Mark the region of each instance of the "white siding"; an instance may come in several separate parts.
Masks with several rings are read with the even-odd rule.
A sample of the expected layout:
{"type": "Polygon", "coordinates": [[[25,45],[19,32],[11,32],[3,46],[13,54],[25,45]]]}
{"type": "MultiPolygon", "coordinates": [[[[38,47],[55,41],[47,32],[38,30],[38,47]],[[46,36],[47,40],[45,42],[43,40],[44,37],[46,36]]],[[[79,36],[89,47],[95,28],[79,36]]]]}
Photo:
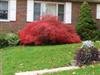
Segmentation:
{"type": "Polygon", "coordinates": [[[64,16],[64,22],[67,23],[72,23],[72,3],[70,2],[66,2],[65,4],[65,8],[64,11],[65,9],[64,16]]]}

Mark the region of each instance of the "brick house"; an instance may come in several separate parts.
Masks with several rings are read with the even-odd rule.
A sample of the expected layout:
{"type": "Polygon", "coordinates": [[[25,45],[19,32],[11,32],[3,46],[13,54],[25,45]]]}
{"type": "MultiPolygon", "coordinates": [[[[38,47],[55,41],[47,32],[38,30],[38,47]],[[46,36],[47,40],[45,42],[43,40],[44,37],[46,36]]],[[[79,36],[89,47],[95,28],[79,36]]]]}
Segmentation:
{"type": "MultiPolygon", "coordinates": [[[[38,20],[38,16],[40,16],[46,14],[50,14],[54,15],[59,16],[60,19],[66,23],[68,23],[77,24],[75,23],[79,20],[78,19],[80,8],[81,3],[85,0],[0,0],[0,32],[7,32],[16,31],[24,27],[25,24],[33,21],[38,20]]],[[[100,21],[100,0],[88,0],[90,5],[92,9],[92,13],[94,17],[95,18],[96,18],[99,23],[100,21]]]]}

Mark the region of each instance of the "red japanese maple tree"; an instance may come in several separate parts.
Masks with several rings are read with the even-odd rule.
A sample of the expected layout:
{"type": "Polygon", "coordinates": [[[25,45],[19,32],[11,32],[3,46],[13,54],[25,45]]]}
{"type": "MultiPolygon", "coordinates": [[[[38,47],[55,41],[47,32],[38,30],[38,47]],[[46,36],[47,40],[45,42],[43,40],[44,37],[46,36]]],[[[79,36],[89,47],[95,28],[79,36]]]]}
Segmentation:
{"type": "Polygon", "coordinates": [[[77,43],[81,42],[80,38],[77,34],[75,29],[73,25],[69,24],[66,24],[62,22],[55,16],[44,16],[39,18],[41,18],[41,20],[37,21],[35,21],[26,25],[23,29],[18,32],[20,39],[20,43],[25,45],[32,44],[38,45],[47,44],[57,44],[72,43],[77,43]]]}

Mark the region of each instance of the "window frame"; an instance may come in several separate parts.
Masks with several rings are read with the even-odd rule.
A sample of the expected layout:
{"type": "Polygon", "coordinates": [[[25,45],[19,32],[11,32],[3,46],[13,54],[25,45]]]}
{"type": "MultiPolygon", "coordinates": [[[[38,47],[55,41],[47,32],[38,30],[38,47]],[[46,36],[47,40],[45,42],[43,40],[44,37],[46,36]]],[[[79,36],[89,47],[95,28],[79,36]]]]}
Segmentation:
{"type": "Polygon", "coordinates": [[[99,9],[100,5],[100,4],[96,4],[96,19],[100,19],[100,7],[99,9]]]}
{"type": "MultiPolygon", "coordinates": [[[[41,10],[40,10],[40,16],[44,15],[42,14],[42,11],[46,11],[46,9],[44,9],[44,8],[46,8],[46,4],[55,4],[57,9],[56,9],[56,15],[55,16],[58,16],[58,12],[59,10],[58,10],[58,7],[59,5],[64,5],[64,9],[65,9],[65,3],[64,2],[34,1],[34,3],[40,3],[40,8],[41,8],[41,10]],[[45,7],[44,8],[42,7],[42,4],[45,4],[45,7]],[[43,9],[43,10],[42,9],[43,9]]],[[[64,13],[64,15],[63,15],[63,22],[64,22],[64,15],[66,14],[64,13]]],[[[33,16],[33,21],[35,21],[33,16]]],[[[33,11],[35,11],[34,9],[33,11]]],[[[66,11],[64,10],[64,12],[66,11]]]]}
{"type": "MultiPolygon", "coordinates": [[[[64,21],[65,10],[65,6],[66,5],[62,4],[60,4],[61,5],[63,5],[64,7],[63,11],[64,9],[63,14],[63,23],[64,21]]],[[[59,16],[59,4],[57,6],[58,12],[58,18],[59,16]]],[[[62,20],[61,19],[61,21],[62,21],[62,20]]]]}
{"type": "MultiPolygon", "coordinates": [[[[42,3],[38,3],[41,5],[39,6],[40,8],[39,12],[40,10],[39,15],[39,16],[43,15],[41,13],[41,9],[42,11],[41,6],[42,8],[41,4],[42,3]]],[[[34,14],[33,19],[34,21],[38,21],[36,20],[35,19],[35,12],[34,10],[33,12],[33,16],[34,14]]],[[[34,9],[35,11],[35,4],[39,4],[35,2],[34,3],[34,9]]]]}
{"type": "Polygon", "coordinates": [[[0,0],[3,1],[7,1],[8,3],[8,13],[7,17],[8,17],[7,19],[0,19],[0,22],[9,22],[10,20],[9,21],[9,0],[0,0]]]}

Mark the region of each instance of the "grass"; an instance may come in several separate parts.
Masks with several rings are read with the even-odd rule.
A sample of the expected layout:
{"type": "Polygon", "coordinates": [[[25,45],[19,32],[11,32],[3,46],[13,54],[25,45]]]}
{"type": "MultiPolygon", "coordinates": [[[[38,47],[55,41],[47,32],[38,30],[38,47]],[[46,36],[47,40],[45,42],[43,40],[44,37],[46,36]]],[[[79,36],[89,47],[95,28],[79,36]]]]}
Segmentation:
{"type": "MultiPolygon", "coordinates": [[[[82,44],[67,44],[63,45],[59,45],[45,46],[25,46],[9,47],[5,48],[0,50],[1,53],[2,51],[2,57],[3,61],[2,59],[3,65],[2,64],[3,69],[3,75],[14,75],[14,73],[24,71],[29,71],[42,69],[51,68],[59,67],[68,65],[73,58],[76,51],[80,46],[82,44]]],[[[99,49],[100,47],[100,42],[99,44],[97,41],[96,45],[99,49]]],[[[63,72],[62,75],[64,75],[63,72]]],[[[65,71],[64,73],[66,73],[65,71]]],[[[58,73],[57,75],[59,75],[58,73]]]]}
{"type": "Polygon", "coordinates": [[[0,50],[0,75],[2,74],[2,52],[0,50]]]}
{"type": "Polygon", "coordinates": [[[80,69],[67,71],[57,72],[58,73],[45,74],[43,75],[100,75],[100,64],[94,66],[90,65],[92,66],[88,66],[82,69],[83,68],[80,69]]]}
{"type": "MultiPolygon", "coordinates": [[[[65,71],[55,73],[47,74],[43,74],[46,75],[100,75],[100,64],[95,65],[85,66],[85,68],[83,68],[75,70],[65,71]]],[[[95,43],[96,47],[100,49],[100,42],[97,42],[95,43]]]]}
{"type": "Polygon", "coordinates": [[[46,46],[28,46],[26,47],[22,46],[14,47],[4,48],[3,51],[3,75],[14,75],[14,73],[22,71],[38,70],[40,69],[51,68],[63,66],[67,65],[73,57],[75,55],[73,55],[75,51],[79,45],[80,44],[75,44],[71,45],[73,44],[68,45],[66,44],[67,45],[62,45],[46,46]]]}

